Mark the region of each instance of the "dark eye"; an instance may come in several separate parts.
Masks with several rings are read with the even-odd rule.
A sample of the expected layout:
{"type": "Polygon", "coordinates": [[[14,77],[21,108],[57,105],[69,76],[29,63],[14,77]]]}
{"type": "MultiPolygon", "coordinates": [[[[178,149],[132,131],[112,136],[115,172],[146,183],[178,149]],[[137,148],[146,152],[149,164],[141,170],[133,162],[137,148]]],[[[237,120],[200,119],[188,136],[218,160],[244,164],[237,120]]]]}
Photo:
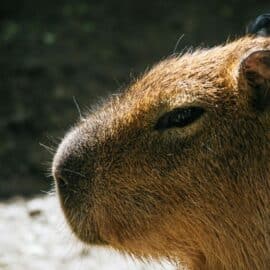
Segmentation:
{"type": "Polygon", "coordinates": [[[162,130],[175,127],[181,128],[186,126],[192,123],[201,117],[205,111],[203,108],[197,107],[188,107],[186,108],[178,108],[166,113],[162,116],[159,119],[155,126],[155,129],[160,130],[162,130]]]}

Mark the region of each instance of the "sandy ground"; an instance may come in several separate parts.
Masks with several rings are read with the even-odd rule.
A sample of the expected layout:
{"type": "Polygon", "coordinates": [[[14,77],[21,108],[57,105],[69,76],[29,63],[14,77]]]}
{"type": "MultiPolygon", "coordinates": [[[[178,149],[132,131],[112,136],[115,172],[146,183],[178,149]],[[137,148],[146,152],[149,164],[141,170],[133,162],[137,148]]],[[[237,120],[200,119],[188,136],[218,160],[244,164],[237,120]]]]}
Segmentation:
{"type": "Polygon", "coordinates": [[[166,262],[159,263],[155,262],[147,263],[142,263],[111,250],[93,247],[89,248],[84,246],[74,239],[70,233],[61,214],[56,198],[52,196],[43,196],[28,200],[18,197],[6,202],[0,202],[0,270],[58,270],[60,269],[71,270],[148,270],[153,269],[158,270],[162,269],[167,270],[172,270],[176,268],[166,262]]]}

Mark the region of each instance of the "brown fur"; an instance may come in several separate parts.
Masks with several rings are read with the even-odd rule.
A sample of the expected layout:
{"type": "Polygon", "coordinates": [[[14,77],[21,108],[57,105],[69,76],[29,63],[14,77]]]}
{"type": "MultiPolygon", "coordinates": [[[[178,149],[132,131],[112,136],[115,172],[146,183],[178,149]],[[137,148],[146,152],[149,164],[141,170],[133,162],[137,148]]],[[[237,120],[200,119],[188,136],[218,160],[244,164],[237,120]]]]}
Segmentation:
{"type": "MultiPolygon", "coordinates": [[[[66,159],[72,160],[70,169],[81,173],[81,177],[64,189],[58,188],[64,213],[72,229],[81,240],[87,243],[105,243],[119,250],[134,254],[139,257],[168,258],[188,267],[188,269],[231,270],[239,269],[265,270],[270,268],[270,174],[269,170],[270,106],[266,105],[262,108],[256,107],[256,91],[261,91],[247,81],[246,74],[253,64],[243,60],[254,51],[270,50],[270,38],[261,38],[245,37],[227,44],[210,49],[199,50],[176,57],[171,57],[155,66],[120,95],[114,97],[88,116],[70,131],[60,146],[54,160],[53,172],[57,176],[57,166],[66,159]],[[159,131],[153,128],[160,116],[172,109],[188,105],[198,105],[205,108],[206,112],[203,117],[190,126],[159,131]]],[[[266,88],[265,99],[269,98],[266,88]]]]}

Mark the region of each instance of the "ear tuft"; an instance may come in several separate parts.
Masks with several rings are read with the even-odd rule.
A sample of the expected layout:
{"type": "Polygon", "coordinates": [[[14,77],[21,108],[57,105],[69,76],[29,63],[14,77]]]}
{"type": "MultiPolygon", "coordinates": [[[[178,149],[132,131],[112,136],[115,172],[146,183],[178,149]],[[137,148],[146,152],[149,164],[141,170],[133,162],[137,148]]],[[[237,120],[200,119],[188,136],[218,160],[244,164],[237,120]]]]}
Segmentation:
{"type": "Polygon", "coordinates": [[[254,98],[254,106],[260,110],[264,110],[268,107],[270,107],[270,50],[261,50],[253,52],[246,57],[242,62],[240,67],[242,75],[247,84],[252,91],[252,95],[254,98]]]}

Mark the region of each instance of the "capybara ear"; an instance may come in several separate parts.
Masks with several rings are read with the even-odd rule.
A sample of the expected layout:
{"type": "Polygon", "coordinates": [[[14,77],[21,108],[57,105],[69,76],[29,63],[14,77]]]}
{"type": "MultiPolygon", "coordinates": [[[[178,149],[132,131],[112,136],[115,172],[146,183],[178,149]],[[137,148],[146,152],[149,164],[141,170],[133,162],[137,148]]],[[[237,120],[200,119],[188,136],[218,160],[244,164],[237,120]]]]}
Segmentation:
{"type": "Polygon", "coordinates": [[[248,35],[249,34],[259,36],[265,36],[263,37],[270,36],[270,13],[266,14],[263,14],[259,16],[253,21],[249,24],[246,31],[248,35]]]}
{"type": "Polygon", "coordinates": [[[240,83],[244,82],[252,92],[253,101],[254,107],[260,110],[265,110],[270,108],[270,50],[259,50],[251,53],[243,59],[240,65],[240,83]]]}

